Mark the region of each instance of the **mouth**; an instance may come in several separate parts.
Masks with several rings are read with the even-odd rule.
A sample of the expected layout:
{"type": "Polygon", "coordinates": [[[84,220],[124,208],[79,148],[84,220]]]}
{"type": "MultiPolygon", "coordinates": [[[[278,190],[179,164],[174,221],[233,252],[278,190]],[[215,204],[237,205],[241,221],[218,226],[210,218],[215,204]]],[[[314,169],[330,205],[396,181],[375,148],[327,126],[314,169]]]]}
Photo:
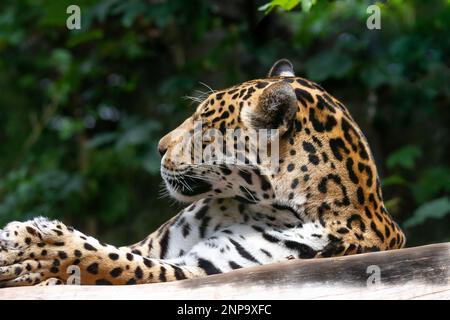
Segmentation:
{"type": "Polygon", "coordinates": [[[212,184],[211,184],[203,179],[182,175],[176,177],[172,177],[168,175],[164,175],[164,180],[172,192],[180,194],[184,196],[190,197],[205,193],[212,190],[212,184]]]}

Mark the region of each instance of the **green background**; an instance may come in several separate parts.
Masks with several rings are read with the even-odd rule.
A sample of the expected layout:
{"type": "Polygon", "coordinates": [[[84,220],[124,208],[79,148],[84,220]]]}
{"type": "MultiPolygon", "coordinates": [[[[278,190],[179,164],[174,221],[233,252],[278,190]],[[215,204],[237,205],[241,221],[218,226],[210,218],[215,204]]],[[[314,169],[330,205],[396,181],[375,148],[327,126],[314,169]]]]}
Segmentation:
{"type": "Polygon", "coordinates": [[[194,110],[195,104],[185,96],[198,96],[208,90],[202,83],[218,89],[265,75],[273,62],[283,56],[294,63],[296,74],[318,82],[347,106],[367,136],[376,158],[388,209],[407,232],[408,246],[450,240],[450,222],[449,113],[450,1],[389,1],[381,3],[381,30],[367,30],[367,7],[372,1],[276,0],[262,8],[269,1],[129,0],[74,1],[70,0],[2,0],[0,6],[0,225],[14,219],[24,220],[40,214],[58,219],[115,244],[129,244],[141,239],[180,209],[180,205],[160,196],[162,188],[156,146],[160,137],[172,129],[194,110]],[[71,4],[80,5],[82,30],[66,29],[66,7],[71,4]]]}

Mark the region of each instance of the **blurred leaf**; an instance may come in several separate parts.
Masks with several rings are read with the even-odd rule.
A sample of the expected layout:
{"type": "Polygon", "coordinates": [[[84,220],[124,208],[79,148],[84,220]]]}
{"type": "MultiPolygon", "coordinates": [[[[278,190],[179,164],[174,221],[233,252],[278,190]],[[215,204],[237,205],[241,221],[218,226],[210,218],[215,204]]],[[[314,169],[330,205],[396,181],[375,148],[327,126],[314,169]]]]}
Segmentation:
{"type": "Polygon", "coordinates": [[[414,145],[407,145],[390,154],[387,159],[386,164],[388,168],[393,168],[397,166],[406,169],[413,169],[416,159],[422,155],[422,152],[420,148],[414,145]]]}
{"type": "Polygon", "coordinates": [[[289,11],[293,9],[301,2],[302,2],[302,8],[304,7],[303,6],[308,9],[307,12],[311,6],[311,0],[272,0],[272,1],[258,8],[259,11],[264,11],[266,14],[272,11],[274,8],[279,7],[286,11],[289,11]],[[303,5],[303,3],[304,2],[307,4],[303,5]]]}
{"type": "Polygon", "coordinates": [[[273,5],[270,1],[269,3],[267,3],[263,5],[258,8],[259,11],[265,11],[266,15],[267,14],[273,9],[273,5]]]}
{"type": "MultiPolygon", "coordinates": [[[[316,0],[301,0],[302,10],[305,12],[309,12],[313,4],[315,4],[316,0]]],[[[291,9],[286,9],[288,10],[292,10],[293,6],[291,9]]]]}
{"type": "Polygon", "coordinates": [[[388,200],[384,202],[386,208],[388,212],[389,212],[394,216],[398,215],[399,213],[402,202],[402,199],[399,197],[395,197],[393,198],[388,200]]]}
{"type": "Polygon", "coordinates": [[[60,139],[64,140],[68,140],[76,134],[80,132],[85,128],[84,123],[80,120],[68,117],[59,117],[53,121],[52,127],[58,132],[60,139]]]}
{"type": "Polygon", "coordinates": [[[402,176],[395,174],[394,175],[388,176],[389,177],[383,179],[383,186],[400,185],[407,185],[408,183],[402,176]]]}
{"type": "Polygon", "coordinates": [[[129,120],[129,123],[125,126],[129,127],[118,137],[115,147],[116,146],[117,149],[121,149],[127,146],[132,145],[137,145],[151,142],[151,133],[156,130],[160,128],[160,126],[157,122],[148,120],[148,121],[141,123],[136,123],[135,120],[129,120]],[[133,125],[130,124],[133,123],[133,125]]]}
{"type": "Polygon", "coordinates": [[[418,181],[411,186],[416,201],[420,204],[430,200],[435,197],[439,195],[440,192],[450,193],[450,168],[446,167],[436,167],[424,171],[421,175],[418,181]]]}
{"type": "Polygon", "coordinates": [[[122,2],[117,6],[113,12],[116,13],[122,13],[122,22],[125,27],[130,27],[138,16],[145,12],[147,5],[146,3],[139,1],[125,1],[127,2],[122,2]]]}
{"type": "Polygon", "coordinates": [[[103,1],[99,1],[92,9],[93,14],[97,17],[100,22],[103,23],[107,17],[118,3],[120,3],[120,0],[105,0],[103,1]]]}
{"type": "Polygon", "coordinates": [[[335,50],[328,50],[309,59],[305,64],[306,70],[309,78],[313,79],[312,80],[320,82],[328,78],[335,78],[339,79],[349,74],[353,65],[352,60],[349,56],[339,52],[335,50]]]}
{"type": "Polygon", "coordinates": [[[57,205],[81,192],[83,185],[83,180],[80,175],[59,170],[51,170],[43,171],[31,176],[25,169],[20,169],[19,171],[11,172],[3,182],[3,186],[8,187],[9,192],[0,202],[0,222],[22,217],[31,218],[32,216],[43,215],[53,217],[59,213],[55,211],[57,205]]]}
{"type": "Polygon", "coordinates": [[[72,60],[71,52],[65,49],[59,48],[52,51],[50,59],[52,65],[62,73],[65,73],[70,67],[72,60]]]}
{"type": "Polygon", "coordinates": [[[87,148],[91,149],[95,149],[111,143],[117,140],[118,134],[115,132],[108,132],[106,133],[102,133],[98,134],[91,139],[89,141],[86,145],[87,148]]]}
{"type": "Polygon", "coordinates": [[[443,197],[426,203],[421,206],[415,210],[412,217],[408,219],[404,222],[404,227],[407,228],[419,225],[428,219],[434,218],[435,219],[439,219],[450,213],[450,197],[443,197]]]}
{"type": "Polygon", "coordinates": [[[161,159],[157,151],[157,145],[159,145],[155,142],[150,145],[148,153],[145,154],[144,159],[142,159],[143,167],[146,171],[152,174],[159,173],[160,171],[161,163],[161,159]]]}
{"type": "MultiPolygon", "coordinates": [[[[42,6],[43,11],[43,15],[39,22],[40,26],[51,27],[59,27],[63,26],[65,29],[66,20],[69,16],[66,12],[67,7],[74,4],[72,0],[59,0],[57,1],[39,1],[42,6]]],[[[76,4],[79,5],[79,3],[76,4]]]]}
{"type": "Polygon", "coordinates": [[[90,30],[77,33],[75,33],[72,37],[71,36],[67,42],[67,46],[70,47],[74,47],[81,44],[95,40],[100,40],[103,36],[103,31],[99,29],[94,29],[90,30]]]}

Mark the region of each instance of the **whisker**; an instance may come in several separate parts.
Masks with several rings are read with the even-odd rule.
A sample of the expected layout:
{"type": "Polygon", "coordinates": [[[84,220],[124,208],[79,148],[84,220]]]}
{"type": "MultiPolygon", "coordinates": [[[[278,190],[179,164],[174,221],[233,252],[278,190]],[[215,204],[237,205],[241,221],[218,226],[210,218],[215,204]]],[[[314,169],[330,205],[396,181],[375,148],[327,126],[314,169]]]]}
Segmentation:
{"type": "Polygon", "coordinates": [[[200,98],[202,97],[190,96],[184,96],[183,99],[188,100],[192,101],[190,102],[202,103],[204,99],[200,98]]]}
{"type": "Polygon", "coordinates": [[[246,187],[242,185],[242,186],[252,198],[252,200],[256,202],[256,200],[253,195],[246,187]]]}
{"type": "Polygon", "coordinates": [[[209,93],[213,93],[217,91],[215,90],[213,90],[210,86],[203,82],[199,81],[199,85],[200,84],[206,87],[209,91],[209,93]]]}

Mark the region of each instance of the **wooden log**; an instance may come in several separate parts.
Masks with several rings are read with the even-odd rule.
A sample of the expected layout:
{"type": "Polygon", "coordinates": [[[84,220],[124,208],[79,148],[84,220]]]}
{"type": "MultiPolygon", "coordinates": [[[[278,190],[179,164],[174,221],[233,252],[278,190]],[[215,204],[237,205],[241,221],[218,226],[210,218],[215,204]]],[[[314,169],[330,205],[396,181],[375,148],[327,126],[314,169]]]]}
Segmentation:
{"type": "Polygon", "coordinates": [[[450,243],[443,243],[405,249],[333,258],[305,260],[291,260],[278,263],[237,270],[224,274],[174,282],[131,286],[77,286],[25,287],[0,289],[0,299],[183,299],[351,299],[450,299],[450,243]]]}

